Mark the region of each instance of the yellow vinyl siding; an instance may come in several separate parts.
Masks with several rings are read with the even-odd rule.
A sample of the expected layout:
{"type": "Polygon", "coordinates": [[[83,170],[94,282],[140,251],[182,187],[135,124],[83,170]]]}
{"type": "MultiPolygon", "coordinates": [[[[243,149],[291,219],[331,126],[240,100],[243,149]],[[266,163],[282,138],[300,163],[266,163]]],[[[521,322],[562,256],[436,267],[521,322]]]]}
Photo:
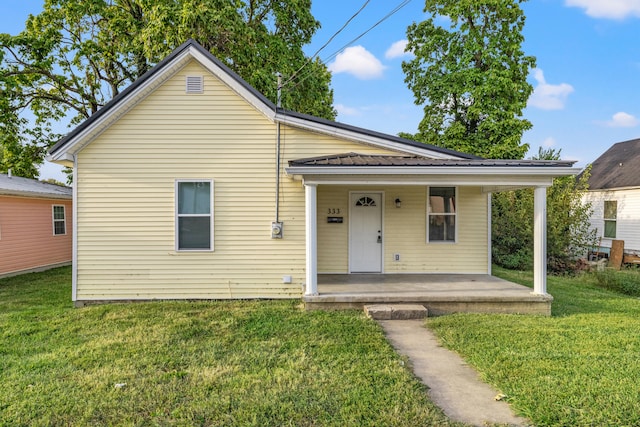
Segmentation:
{"type": "MultiPolygon", "coordinates": [[[[78,263],[77,300],[157,299],[168,298],[287,298],[301,295],[305,266],[304,188],[281,171],[280,191],[280,220],[284,222],[284,240],[270,239],[270,224],[275,218],[275,125],[193,60],[80,151],[77,157],[78,263]],[[214,252],[175,252],[175,179],[211,179],[214,184],[214,252]],[[185,75],[204,75],[204,94],[185,94],[185,75]],[[283,275],[292,275],[292,284],[283,284],[283,275]]],[[[383,150],[283,126],[282,133],[282,167],[291,159],[354,151],[365,153],[389,153],[383,150]]]]}
{"type": "Polygon", "coordinates": [[[349,191],[383,191],[385,203],[383,217],[383,265],[385,273],[488,273],[488,243],[487,195],[481,192],[479,187],[458,187],[457,243],[426,243],[426,186],[319,186],[318,193],[318,272],[323,273],[348,273],[349,220],[348,215],[349,191]],[[326,216],[344,216],[344,224],[328,224],[326,216]],[[327,215],[328,209],[342,208],[343,215],[327,215]],[[402,200],[401,208],[395,208],[395,198],[402,200]],[[396,262],[393,257],[396,253],[400,254],[400,261],[396,262]]]}

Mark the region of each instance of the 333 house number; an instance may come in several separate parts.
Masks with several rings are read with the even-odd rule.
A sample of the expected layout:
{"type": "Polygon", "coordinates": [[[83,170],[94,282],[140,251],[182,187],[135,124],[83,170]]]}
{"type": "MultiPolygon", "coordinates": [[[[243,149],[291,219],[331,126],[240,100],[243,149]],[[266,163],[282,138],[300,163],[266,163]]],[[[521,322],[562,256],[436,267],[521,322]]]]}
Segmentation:
{"type": "Polygon", "coordinates": [[[327,212],[330,215],[337,215],[341,213],[341,209],[339,208],[329,208],[327,212]]]}

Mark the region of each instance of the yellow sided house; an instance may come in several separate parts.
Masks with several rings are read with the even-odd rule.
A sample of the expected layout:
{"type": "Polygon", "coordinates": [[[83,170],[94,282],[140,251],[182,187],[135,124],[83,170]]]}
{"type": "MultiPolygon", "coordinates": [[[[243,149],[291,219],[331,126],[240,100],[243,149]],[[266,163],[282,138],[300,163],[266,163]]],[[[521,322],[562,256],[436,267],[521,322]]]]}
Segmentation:
{"type": "MultiPolygon", "coordinates": [[[[437,282],[441,292],[450,287],[462,292],[490,278],[490,193],[506,189],[535,187],[535,289],[526,296],[545,303],[548,309],[551,298],[546,291],[546,189],[556,177],[580,172],[565,161],[489,160],[278,108],[198,44],[189,40],[50,149],[49,160],[73,167],[73,299],[77,305],[105,300],[303,298],[310,306],[324,297],[347,306],[365,300],[372,287],[392,283],[387,293],[398,300],[428,282],[437,282]],[[363,300],[341,299],[322,287],[339,281],[348,294],[349,286],[365,297],[363,300]]],[[[491,281],[485,290],[499,288],[504,284],[491,281]]]]}

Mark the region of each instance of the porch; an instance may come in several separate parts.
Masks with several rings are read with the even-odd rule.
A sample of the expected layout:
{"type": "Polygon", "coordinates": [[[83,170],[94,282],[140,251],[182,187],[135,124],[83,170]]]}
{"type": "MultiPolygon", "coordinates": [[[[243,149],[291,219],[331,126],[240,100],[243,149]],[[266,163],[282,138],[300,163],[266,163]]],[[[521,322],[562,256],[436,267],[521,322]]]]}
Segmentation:
{"type": "Polygon", "coordinates": [[[429,317],[458,312],[489,313],[508,313],[550,315],[553,296],[546,294],[534,294],[533,289],[488,275],[476,274],[318,274],[318,295],[304,295],[303,300],[307,310],[325,309],[361,309],[368,304],[419,304],[427,308],[429,317]]]}

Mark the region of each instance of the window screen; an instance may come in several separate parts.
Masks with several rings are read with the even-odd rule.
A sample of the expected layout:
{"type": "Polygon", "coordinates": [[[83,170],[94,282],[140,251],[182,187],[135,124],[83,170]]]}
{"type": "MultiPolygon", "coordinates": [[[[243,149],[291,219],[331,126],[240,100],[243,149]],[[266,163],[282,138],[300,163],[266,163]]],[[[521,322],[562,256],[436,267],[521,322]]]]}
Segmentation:
{"type": "Polygon", "coordinates": [[[455,242],[456,238],[456,191],[455,187],[430,187],[428,191],[428,242],[455,242]]]}
{"type": "Polygon", "coordinates": [[[177,184],[177,250],[212,250],[212,181],[178,181],[177,184]]]}

